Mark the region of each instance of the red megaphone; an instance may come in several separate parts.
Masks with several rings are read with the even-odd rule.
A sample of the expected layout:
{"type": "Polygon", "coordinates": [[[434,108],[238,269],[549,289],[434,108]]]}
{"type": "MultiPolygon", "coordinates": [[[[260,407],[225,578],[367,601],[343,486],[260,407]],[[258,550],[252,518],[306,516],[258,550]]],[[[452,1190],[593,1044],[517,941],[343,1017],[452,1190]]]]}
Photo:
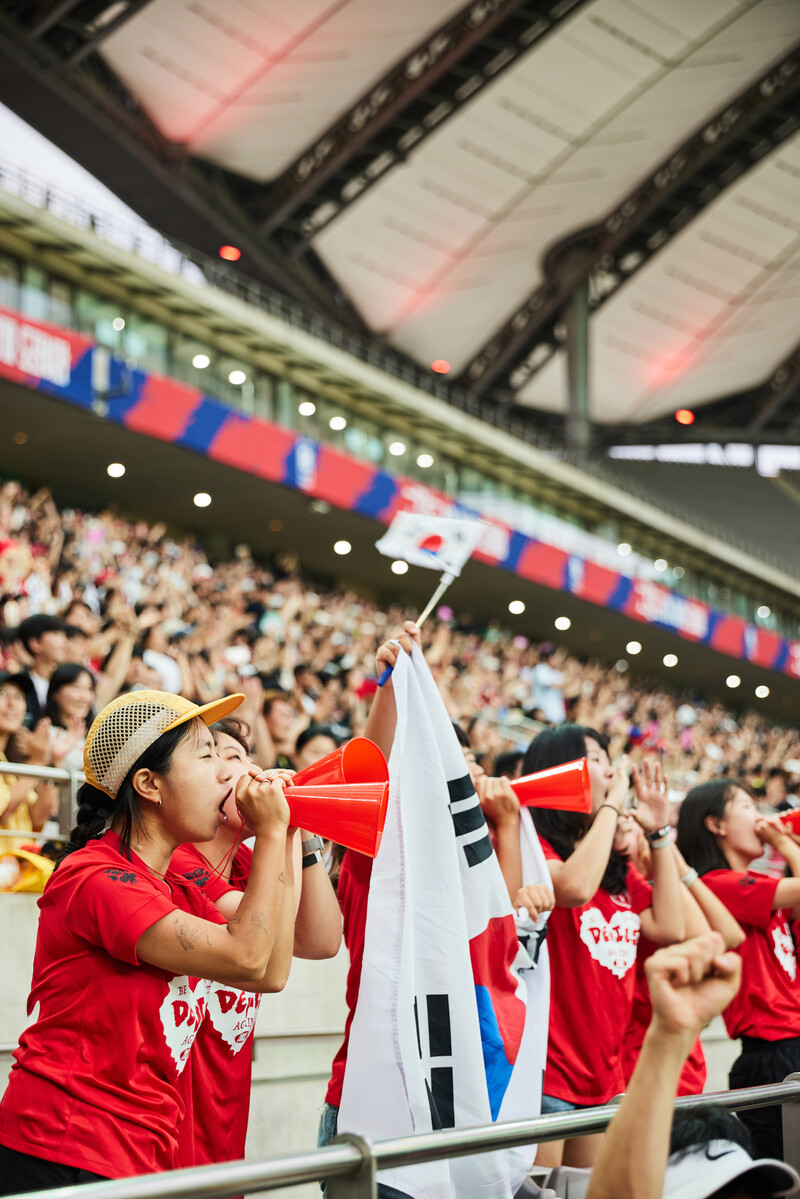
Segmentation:
{"type": "Polygon", "coordinates": [[[329,784],[319,783],[307,786],[286,786],[285,795],[290,808],[292,824],[315,833],[374,859],[378,851],[386,818],[389,786],[388,780],[345,784],[329,784]]]}
{"type": "Polygon", "coordinates": [[[587,813],[591,811],[591,787],[586,758],[553,767],[510,781],[511,786],[522,806],[587,813]]]}
{"type": "Polygon", "coordinates": [[[307,786],[319,783],[334,785],[364,783],[387,782],[389,777],[387,762],[381,750],[371,741],[364,737],[356,737],[313,764],[298,772],[293,779],[293,786],[307,786]]]}
{"type": "Polygon", "coordinates": [[[791,832],[796,835],[800,835],[800,809],[794,809],[783,811],[778,813],[781,823],[791,832]]]}

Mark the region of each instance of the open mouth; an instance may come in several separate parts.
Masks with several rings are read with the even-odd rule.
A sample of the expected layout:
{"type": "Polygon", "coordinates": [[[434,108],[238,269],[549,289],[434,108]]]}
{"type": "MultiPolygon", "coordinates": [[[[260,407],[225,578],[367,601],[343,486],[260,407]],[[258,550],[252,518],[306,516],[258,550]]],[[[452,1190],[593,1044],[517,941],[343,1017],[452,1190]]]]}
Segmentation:
{"type": "Polygon", "coordinates": [[[218,810],[220,814],[220,820],[222,824],[228,824],[228,816],[225,810],[226,803],[232,793],[232,789],[229,789],[218,806],[218,810]]]}

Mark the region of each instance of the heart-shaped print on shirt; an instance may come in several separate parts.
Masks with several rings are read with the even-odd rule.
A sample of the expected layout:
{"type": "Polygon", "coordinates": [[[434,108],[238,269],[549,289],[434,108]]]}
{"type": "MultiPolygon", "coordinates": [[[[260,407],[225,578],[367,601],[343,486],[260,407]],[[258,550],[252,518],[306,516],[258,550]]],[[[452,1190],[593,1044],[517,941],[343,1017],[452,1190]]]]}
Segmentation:
{"type": "Polygon", "coordinates": [[[772,929],[775,956],[785,972],[791,980],[795,981],[797,973],[797,960],[795,944],[785,919],[781,925],[772,929]]]}
{"type": "Polygon", "coordinates": [[[213,983],[208,1000],[208,1015],[213,1026],[235,1055],[246,1044],[255,1024],[260,1001],[260,995],[213,983]]]}
{"type": "Polygon", "coordinates": [[[205,1015],[210,984],[204,980],[192,979],[186,976],[175,976],[168,984],[167,993],[159,1010],[164,1035],[179,1074],[183,1071],[197,1031],[205,1015]]]}
{"type": "Polygon", "coordinates": [[[580,928],[581,939],[588,948],[593,959],[609,970],[618,978],[622,979],[635,963],[640,930],[640,920],[637,914],[629,910],[615,912],[608,922],[599,909],[592,907],[581,913],[580,928]]]}

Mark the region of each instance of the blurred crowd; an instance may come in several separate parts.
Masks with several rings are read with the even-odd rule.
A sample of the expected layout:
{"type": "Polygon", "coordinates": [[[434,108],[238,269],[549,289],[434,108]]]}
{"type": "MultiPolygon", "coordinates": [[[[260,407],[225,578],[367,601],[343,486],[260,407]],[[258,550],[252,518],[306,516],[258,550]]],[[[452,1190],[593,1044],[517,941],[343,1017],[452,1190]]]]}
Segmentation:
{"type": "MultiPolygon", "coordinates": [[[[81,769],[84,734],[95,712],[122,690],[141,688],[175,691],[203,704],[235,689],[246,693],[242,717],[254,732],[255,758],[264,766],[304,763],[328,751],[336,741],[362,732],[375,686],[375,650],[411,614],[398,603],[383,610],[353,591],[324,590],[303,578],[301,558],[283,553],[269,567],[254,561],[248,546],[239,545],[230,561],[212,560],[193,536],[173,537],[163,524],[132,523],[111,512],[89,513],[57,506],[47,488],[31,494],[11,480],[0,489],[0,749],[12,761],[81,769]]],[[[699,782],[719,776],[739,776],[768,804],[793,806],[800,781],[800,735],[753,712],[736,713],[695,693],[676,693],[600,659],[580,661],[564,648],[511,632],[495,619],[484,625],[442,606],[424,631],[427,655],[452,716],[468,733],[475,754],[485,769],[514,775],[534,729],[566,719],[608,735],[612,760],[626,748],[635,762],[652,753],[660,757],[677,796],[699,782]]],[[[0,783],[0,826],[11,827],[7,783],[0,783]]],[[[17,820],[36,802],[32,790],[25,804],[17,804],[17,820]]],[[[54,800],[43,800],[40,786],[36,819],[54,800]]]]}

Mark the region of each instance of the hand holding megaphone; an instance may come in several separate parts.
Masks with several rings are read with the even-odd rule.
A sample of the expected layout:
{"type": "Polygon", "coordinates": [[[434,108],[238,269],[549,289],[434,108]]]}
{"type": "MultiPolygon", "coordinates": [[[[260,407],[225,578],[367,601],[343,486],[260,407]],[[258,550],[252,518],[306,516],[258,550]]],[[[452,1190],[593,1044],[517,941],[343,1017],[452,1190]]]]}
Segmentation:
{"type": "Polygon", "coordinates": [[[240,777],[235,787],[235,800],[238,812],[243,822],[256,836],[269,834],[278,831],[286,832],[291,824],[291,811],[284,792],[285,785],[281,777],[267,778],[258,769],[253,769],[240,777]]]}

